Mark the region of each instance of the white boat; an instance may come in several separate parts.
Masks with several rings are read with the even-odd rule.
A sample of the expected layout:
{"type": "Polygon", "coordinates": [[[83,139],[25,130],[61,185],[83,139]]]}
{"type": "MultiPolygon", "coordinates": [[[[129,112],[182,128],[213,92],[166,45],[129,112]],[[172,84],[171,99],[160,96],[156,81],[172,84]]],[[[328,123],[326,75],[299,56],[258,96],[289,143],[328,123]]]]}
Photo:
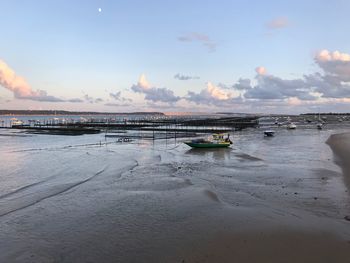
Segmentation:
{"type": "Polygon", "coordinates": [[[271,130],[266,130],[265,132],[264,130],[264,135],[268,137],[273,137],[275,133],[275,131],[271,130]]]}
{"type": "Polygon", "coordinates": [[[19,126],[23,126],[24,123],[22,123],[24,122],[15,118],[12,118],[11,121],[11,127],[19,126]]]}
{"type": "Polygon", "coordinates": [[[287,125],[287,129],[295,129],[298,127],[293,123],[291,123],[287,125]]]}
{"type": "Polygon", "coordinates": [[[316,126],[318,130],[321,130],[323,125],[323,122],[320,115],[320,111],[318,117],[318,122],[316,126]]]}

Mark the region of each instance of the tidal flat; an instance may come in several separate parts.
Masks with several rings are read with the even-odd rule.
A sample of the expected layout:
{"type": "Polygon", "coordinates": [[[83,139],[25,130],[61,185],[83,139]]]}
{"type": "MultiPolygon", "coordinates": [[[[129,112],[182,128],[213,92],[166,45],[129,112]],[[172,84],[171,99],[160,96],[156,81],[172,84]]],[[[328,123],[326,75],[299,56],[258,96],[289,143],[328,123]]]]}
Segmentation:
{"type": "Polygon", "coordinates": [[[30,135],[4,129],[0,135],[0,158],[1,162],[0,179],[0,262],[346,262],[350,257],[350,188],[348,169],[349,127],[340,126],[321,129],[276,130],[276,137],[264,137],[261,129],[250,129],[230,134],[234,144],[228,149],[192,149],[181,142],[187,139],[151,140],[136,140],[129,142],[118,142],[101,134],[69,136],[34,134],[30,135]]]}

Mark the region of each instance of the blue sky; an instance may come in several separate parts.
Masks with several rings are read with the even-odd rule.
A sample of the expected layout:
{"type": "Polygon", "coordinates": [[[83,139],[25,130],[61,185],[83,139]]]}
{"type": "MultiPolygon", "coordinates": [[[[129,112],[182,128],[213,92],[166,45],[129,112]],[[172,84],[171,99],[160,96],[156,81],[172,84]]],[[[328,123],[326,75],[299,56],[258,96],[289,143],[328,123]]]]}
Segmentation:
{"type": "Polygon", "coordinates": [[[345,55],[350,53],[348,27],[350,20],[348,13],[350,2],[344,0],[328,1],[172,1],[40,1],[0,0],[2,9],[0,20],[2,27],[0,46],[0,59],[5,65],[5,69],[14,71],[16,77],[21,77],[26,81],[25,90],[29,85],[30,92],[20,93],[16,87],[0,77],[0,108],[23,109],[51,109],[117,111],[153,110],[166,111],[207,111],[288,112],[297,113],[320,108],[325,110],[350,111],[350,92],[346,76],[342,75],[332,92],[325,91],[326,86],[331,88],[327,77],[338,73],[330,68],[339,64],[347,70],[350,62],[332,55],[336,50],[345,55]],[[322,50],[327,50],[331,56],[327,63],[316,59],[322,50]],[[250,79],[249,87],[238,89],[236,85],[239,79],[250,79]],[[304,79],[305,74],[313,78],[316,73],[321,73],[321,82],[311,82],[304,79]],[[254,70],[259,66],[265,67],[267,74],[260,75],[254,70]],[[177,74],[196,78],[184,80],[173,78],[177,74]],[[305,85],[309,96],[300,95],[300,87],[305,85]],[[291,87],[289,80],[303,80],[298,85],[291,87]],[[139,78],[143,73],[147,83],[141,83],[139,78]],[[113,97],[109,93],[120,94],[113,97]]]}

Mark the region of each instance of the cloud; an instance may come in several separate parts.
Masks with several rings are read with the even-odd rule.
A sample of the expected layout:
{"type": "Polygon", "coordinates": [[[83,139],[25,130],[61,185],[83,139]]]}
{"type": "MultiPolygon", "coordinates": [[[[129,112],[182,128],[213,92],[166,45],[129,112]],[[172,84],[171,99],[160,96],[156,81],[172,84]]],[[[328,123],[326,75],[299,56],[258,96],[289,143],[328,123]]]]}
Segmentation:
{"type": "Polygon", "coordinates": [[[216,105],[218,106],[226,104],[235,103],[239,102],[241,98],[235,94],[231,91],[224,90],[220,87],[216,86],[210,82],[207,82],[207,87],[198,93],[193,92],[189,90],[186,99],[197,104],[203,104],[216,105]]]}
{"type": "Polygon", "coordinates": [[[338,51],[331,52],[325,49],[321,51],[315,56],[316,63],[317,62],[323,62],[327,61],[327,62],[331,61],[335,61],[350,62],[350,55],[346,53],[342,53],[338,51]]]}
{"type": "Polygon", "coordinates": [[[246,92],[244,95],[245,98],[254,99],[286,99],[290,97],[296,97],[301,100],[313,100],[317,98],[310,94],[310,85],[302,79],[291,79],[293,80],[284,79],[271,75],[262,75],[258,74],[256,77],[257,85],[253,87],[248,87],[246,92]]]}
{"type": "Polygon", "coordinates": [[[284,17],[279,17],[270,21],[266,24],[267,28],[272,29],[272,30],[284,28],[289,26],[290,23],[289,22],[288,18],[284,17]]]}
{"type": "Polygon", "coordinates": [[[118,101],[119,101],[126,102],[124,101],[132,102],[132,99],[128,98],[125,98],[121,96],[121,91],[119,91],[115,93],[110,92],[109,95],[112,98],[118,101]]]}
{"type": "Polygon", "coordinates": [[[350,55],[346,53],[342,53],[338,51],[331,52],[327,50],[321,50],[315,57],[315,61],[318,66],[324,70],[325,74],[334,76],[341,81],[349,82],[350,80],[350,55]]]}
{"type": "Polygon", "coordinates": [[[244,79],[240,78],[237,83],[233,85],[233,88],[240,91],[241,90],[247,90],[251,89],[251,80],[249,79],[244,79]]]}
{"type": "Polygon", "coordinates": [[[329,74],[323,75],[319,73],[315,73],[313,74],[304,76],[308,85],[313,88],[314,92],[317,92],[321,94],[321,97],[328,98],[342,98],[346,97],[349,98],[350,96],[350,87],[348,82],[343,82],[338,76],[330,75],[329,74]]]}
{"type": "Polygon", "coordinates": [[[317,65],[323,70],[323,74],[319,73],[312,74],[305,77],[310,84],[314,87],[316,92],[322,93],[323,97],[339,98],[346,97],[350,97],[350,55],[346,53],[342,53],[338,51],[331,52],[325,49],[316,54],[314,60],[317,65]]]}
{"type": "Polygon", "coordinates": [[[209,38],[209,36],[202,34],[194,32],[193,32],[186,35],[178,37],[178,40],[182,42],[198,42],[200,43],[207,48],[209,52],[213,52],[216,50],[217,44],[209,38]]]}
{"type": "Polygon", "coordinates": [[[109,93],[109,95],[110,97],[115,99],[116,100],[120,100],[121,94],[120,90],[119,92],[113,93],[109,93]]]}
{"type": "Polygon", "coordinates": [[[255,69],[255,70],[259,75],[263,75],[267,74],[267,71],[265,67],[260,66],[255,69]]]}
{"type": "Polygon", "coordinates": [[[104,101],[102,98],[96,98],[92,97],[87,94],[84,95],[84,100],[89,103],[93,104],[94,103],[100,103],[104,101]]]}
{"type": "Polygon", "coordinates": [[[90,103],[94,103],[94,98],[89,96],[90,95],[86,94],[84,96],[84,100],[90,103]]]}
{"type": "Polygon", "coordinates": [[[146,79],[145,75],[143,74],[142,74],[139,79],[138,83],[134,85],[132,85],[131,90],[137,93],[140,93],[145,94],[145,99],[150,101],[157,102],[157,101],[170,103],[174,103],[181,99],[180,97],[174,95],[174,93],[172,90],[164,88],[160,88],[152,87],[151,86],[146,79]]]}
{"type": "Polygon", "coordinates": [[[107,103],[103,105],[106,105],[104,106],[117,107],[126,107],[131,105],[127,103],[107,103]]]}
{"type": "Polygon", "coordinates": [[[233,89],[239,91],[244,91],[250,89],[251,89],[251,80],[249,79],[240,78],[236,83],[232,85],[228,85],[221,83],[217,84],[218,87],[222,89],[227,89],[231,90],[233,89]]]}
{"type": "Polygon", "coordinates": [[[174,78],[180,80],[187,80],[196,79],[200,79],[200,77],[196,76],[180,75],[182,74],[176,73],[178,74],[174,75],[174,78]]]}
{"type": "Polygon", "coordinates": [[[346,98],[350,98],[350,55],[346,53],[342,53],[338,51],[331,52],[327,50],[323,50],[315,55],[314,61],[320,68],[323,72],[316,72],[312,74],[306,74],[300,78],[292,79],[284,79],[267,73],[266,69],[263,67],[256,67],[257,76],[255,77],[256,85],[252,86],[246,78],[243,82],[241,78],[238,83],[232,86],[237,90],[245,91],[243,94],[244,98],[248,99],[269,100],[287,100],[294,97],[294,103],[296,100],[305,101],[313,101],[318,100],[321,98],[326,99],[337,98],[335,99],[346,98]]]}
{"type": "Polygon", "coordinates": [[[37,101],[54,102],[64,102],[64,100],[53,96],[48,95],[46,91],[42,90],[38,90],[34,91],[26,81],[22,77],[17,75],[4,61],[0,60],[0,85],[9,90],[13,92],[15,98],[20,99],[24,99],[37,101]]]}
{"type": "Polygon", "coordinates": [[[79,98],[72,98],[74,99],[69,99],[65,101],[67,102],[76,103],[80,103],[84,102],[84,100],[79,98]]]}

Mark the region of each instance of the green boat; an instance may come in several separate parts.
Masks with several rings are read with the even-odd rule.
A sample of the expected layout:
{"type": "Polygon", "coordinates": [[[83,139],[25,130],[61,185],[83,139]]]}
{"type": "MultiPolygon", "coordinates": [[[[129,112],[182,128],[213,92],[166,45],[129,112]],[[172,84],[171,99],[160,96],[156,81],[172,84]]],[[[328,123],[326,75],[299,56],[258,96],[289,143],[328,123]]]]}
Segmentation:
{"type": "Polygon", "coordinates": [[[185,142],[184,143],[189,146],[193,148],[218,148],[229,147],[232,143],[233,142],[229,139],[229,135],[226,136],[226,138],[224,138],[225,136],[225,134],[213,134],[212,136],[212,140],[196,139],[191,141],[185,142]]]}

